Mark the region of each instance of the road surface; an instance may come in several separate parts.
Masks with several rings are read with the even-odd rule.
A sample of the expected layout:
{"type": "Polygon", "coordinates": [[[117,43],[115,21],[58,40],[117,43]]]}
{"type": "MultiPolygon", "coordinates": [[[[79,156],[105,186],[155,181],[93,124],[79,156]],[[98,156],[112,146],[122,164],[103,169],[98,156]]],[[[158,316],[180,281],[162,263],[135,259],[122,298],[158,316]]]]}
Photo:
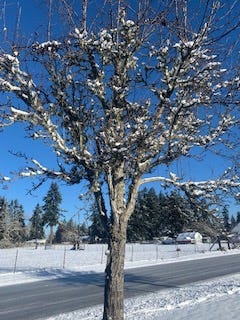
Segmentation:
{"type": "MultiPolygon", "coordinates": [[[[96,274],[84,275],[76,273],[77,274],[68,277],[52,280],[48,280],[26,284],[13,285],[0,288],[0,319],[5,320],[33,320],[79,309],[92,306],[103,303],[104,274],[96,274]]],[[[130,297],[144,294],[169,288],[174,288],[195,282],[234,273],[240,272],[240,255],[230,255],[205,259],[181,262],[144,267],[125,270],[125,297],[130,297]]]]}

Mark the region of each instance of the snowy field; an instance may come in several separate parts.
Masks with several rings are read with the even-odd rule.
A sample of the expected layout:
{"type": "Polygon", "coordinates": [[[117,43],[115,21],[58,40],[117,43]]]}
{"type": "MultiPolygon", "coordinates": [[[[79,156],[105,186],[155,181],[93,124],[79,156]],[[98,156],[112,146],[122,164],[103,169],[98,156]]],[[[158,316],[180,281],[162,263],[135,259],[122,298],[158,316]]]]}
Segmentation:
{"type": "MultiPolygon", "coordinates": [[[[125,303],[125,320],[184,320],[188,319],[195,320],[213,320],[217,319],[224,320],[239,319],[240,311],[240,265],[238,274],[181,287],[176,289],[168,289],[164,291],[126,300],[125,303]]],[[[100,272],[104,270],[106,245],[85,245],[84,250],[72,251],[69,246],[54,246],[46,250],[43,248],[34,249],[33,247],[13,249],[0,249],[0,286],[50,279],[80,272],[86,273],[91,272],[100,272]]],[[[126,250],[126,268],[137,267],[135,266],[169,263],[169,262],[176,263],[183,260],[207,258],[214,256],[221,255],[240,254],[239,249],[223,252],[218,252],[215,246],[210,253],[210,244],[194,245],[185,245],[177,246],[173,245],[135,244],[128,244],[126,250]]],[[[88,320],[101,320],[102,306],[96,306],[96,307],[48,318],[47,320],[71,320],[75,319],[88,320]]]]}
{"type": "MultiPolygon", "coordinates": [[[[90,271],[98,269],[98,271],[103,271],[106,263],[106,256],[105,254],[107,246],[103,244],[96,245],[86,244],[81,246],[79,251],[71,250],[72,246],[54,245],[52,247],[45,250],[43,246],[35,249],[34,245],[30,247],[21,248],[5,249],[0,249],[0,274],[4,271],[36,271],[36,269],[61,269],[81,271],[89,270],[90,271]]],[[[126,255],[125,260],[126,264],[134,264],[138,265],[140,261],[143,262],[160,262],[178,259],[198,254],[202,255],[209,252],[210,244],[190,245],[169,245],[147,244],[127,244],[126,249],[126,255]]],[[[216,251],[217,247],[213,247],[213,251],[216,251]]]]}

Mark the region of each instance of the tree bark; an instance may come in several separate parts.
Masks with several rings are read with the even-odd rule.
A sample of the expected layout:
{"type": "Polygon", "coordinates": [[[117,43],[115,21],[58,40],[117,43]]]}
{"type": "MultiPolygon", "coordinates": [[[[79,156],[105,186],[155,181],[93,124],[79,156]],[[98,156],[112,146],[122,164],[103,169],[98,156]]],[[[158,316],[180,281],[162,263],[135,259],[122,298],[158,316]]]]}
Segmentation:
{"type": "Polygon", "coordinates": [[[105,282],[104,303],[104,307],[103,320],[124,320],[124,262],[125,256],[126,236],[127,222],[119,223],[115,223],[112,227],[112,232],[110,232],[110,236],[108,249],[107,254],[107,263],[105,271],[105,282]]]}

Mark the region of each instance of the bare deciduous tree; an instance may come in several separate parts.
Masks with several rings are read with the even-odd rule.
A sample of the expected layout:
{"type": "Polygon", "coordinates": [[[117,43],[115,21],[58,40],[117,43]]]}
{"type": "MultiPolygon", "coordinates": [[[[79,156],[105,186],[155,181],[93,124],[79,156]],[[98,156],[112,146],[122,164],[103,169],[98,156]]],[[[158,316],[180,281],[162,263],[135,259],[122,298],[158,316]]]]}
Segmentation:
{"type": "Polygon", "coordinates": [[[171,186],[183,189],[188,196],[212,198],[230,190],[239,196],[238,164],[233,161],[239,149],[236,142],[239,128],[239,44],[236,39],[239,28],[239,2],[232,3],[208,1],[195,1],[173,0],[151,5],[152,1],[142,0],[135,4],[131,1],[83,1],[82,22],[66,0],[61,0],[61,5],[72,30],[64,35],[53,39],[53,24],[48,23],[48,36],[46,42],[38,40],[22,50],[15,45],[10,52],[2,46],[0,57],[0,90],[10,98],[1,110],[1,127],[13,125],[17,122],[25,122],[27,135],[33,139],[45,141],[56,155],[59,167],[53,169],[35,159],[28,159],[26,170],[19,172],[22,177],[40,176],[61,179],[70,184],[88,181],[90,190],[95,196],[99,212],[109,236],[103,320],[123,320],[124,261],[127,223],[134,209],[138,189],[144,183],[157,181],[165,187],[171,186]],[[178,159],[202,157],[210,151],[219,156],[228,155],[227,166],[219,177],[205,181],[186,180],[175,172],[169,171],[169,176],[145,176],[157,167],[171,167],[178,159]],[[95,19],[92,15],[93,8],[98,2],[102,7],[95,19]]]}

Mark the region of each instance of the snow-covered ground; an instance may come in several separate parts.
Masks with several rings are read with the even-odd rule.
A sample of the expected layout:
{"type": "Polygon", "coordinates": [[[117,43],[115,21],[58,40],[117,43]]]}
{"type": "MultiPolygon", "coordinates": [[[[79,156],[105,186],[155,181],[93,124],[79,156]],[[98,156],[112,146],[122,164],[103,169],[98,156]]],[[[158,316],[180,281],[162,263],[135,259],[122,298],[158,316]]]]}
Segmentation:
{"type": "MultiPolygon", "coordinates": [[[[239,319],[240,311],[240,265],[238,274],[181,287],[176,289],[169,289],[156,293],[125,300],[125,319],[128,320],[183,320],[187,319],[196,320],[213,320],[217,319],[224,320],[239,319]]],[[[69,246],[56,246],[46,250],[42,248],[35,249],[31,247],[27,248],[11,249],[0,249],[0,286],[9,285],[19,283],[36,281],[64,276],[78,272],[99,272],[104,270],[106,245],[86,245],[84,250],[72,251],[69,246]]],[[[211,258],[212,256],[221,255],[240,254],[239,249],[223,252],[217,251],[215,247],[210,253],[210,244],[194,245],[183,245],[177,247],[173,245],[143,245],[136,244],[132,245],[128,245],[126,251],[126,268],[136,267],[135,266],[167,263],[171,262],[176,263],[179,261],[190,259],[211,258]]],[[[48,320],[71,320],[75,319],[88,320],[101,320],[102,306],[95,307],[60,315],[48,318],[48,320]]]]}

